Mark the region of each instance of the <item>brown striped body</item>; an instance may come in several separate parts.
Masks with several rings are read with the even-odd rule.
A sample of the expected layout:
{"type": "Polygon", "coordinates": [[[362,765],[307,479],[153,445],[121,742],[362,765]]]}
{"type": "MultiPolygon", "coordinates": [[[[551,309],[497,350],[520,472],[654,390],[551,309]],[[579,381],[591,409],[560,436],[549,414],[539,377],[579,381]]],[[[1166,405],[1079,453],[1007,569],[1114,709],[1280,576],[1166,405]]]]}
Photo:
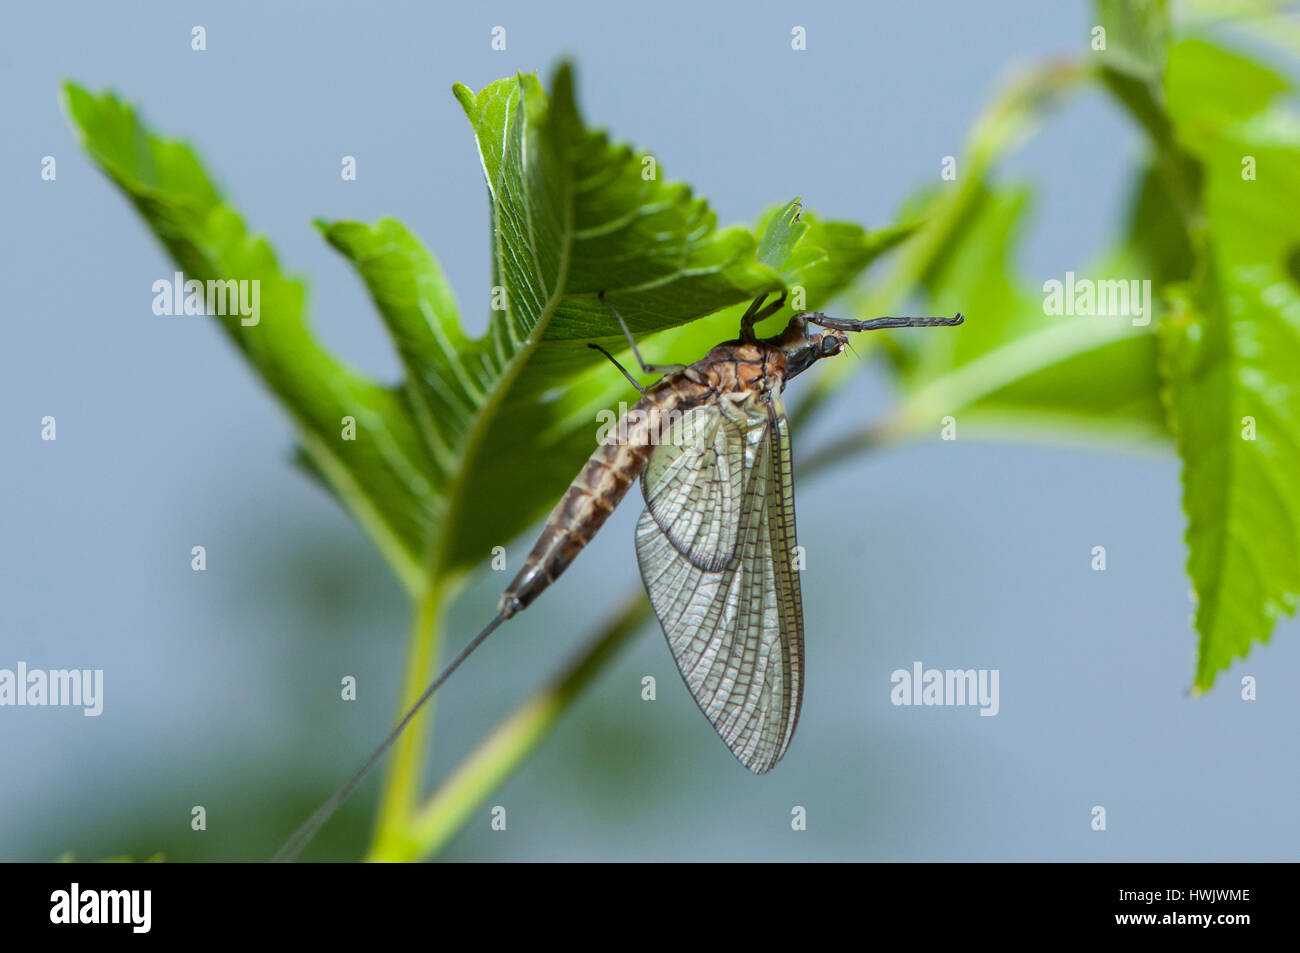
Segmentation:
{"type": "Polygon", "coordinates": [[[542,534],[525,560],[524,566],[500,599],[500,613],[506,619],[525,608],[558,578],[594,536],[640,474],[673,415],[682,414],[696,406],[718,400],[742,401],[754,393],[779,392],[785,382],[786,356],[780,347],[767,341],[748,343],[733,341],[716,346],[703,359],[656,382],[620,420],[612,433],[601,443],[550,514],[542,534]]]}

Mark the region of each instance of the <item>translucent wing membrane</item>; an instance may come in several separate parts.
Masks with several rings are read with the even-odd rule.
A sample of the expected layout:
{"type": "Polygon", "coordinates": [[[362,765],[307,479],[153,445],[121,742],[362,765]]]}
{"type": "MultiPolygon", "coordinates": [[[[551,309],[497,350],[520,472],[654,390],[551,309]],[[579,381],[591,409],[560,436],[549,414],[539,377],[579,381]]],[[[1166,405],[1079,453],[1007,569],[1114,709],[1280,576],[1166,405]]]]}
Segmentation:
{"type": "Polygon", "coordinates": [[[716,403],[691,410],[669,428],[642,473],[642,487],[648,511],[671,544],[695,566],[710,571],[719,571],[729,563],[736,547],[740,506],[746,464],[743,422],[726,417],[716,403]]]}
{"type": "MultiPolygon", "coordinates": [[[[710,451],[692,454],[690,481],[730,500],[715,504],[715,518],[732,513],[733,550],[725,563],[715,568],[703,564],[675,541],[691,533],[695,518],[683,507],[677,519],[687,521],[680,530],[676,520],[664,521],[666,506],[657,515],[652,501],[637,523],[637,550],[642,577],[683,679],[706,717],[741,763],[758,774],[770,770],[786,752],[797,722],[803,690],[803,642],[801,592],[793,563],[795,536],[788,430],[778,398],[773,405],[754,400],[737,420],[715,406],[719,421],[697,429],[710,451]]],[[[663,445],[652,456],[644,481],[649,502],[673,491],[661,485],[681,480],[676,461],[689,452],[663,445]]]]}

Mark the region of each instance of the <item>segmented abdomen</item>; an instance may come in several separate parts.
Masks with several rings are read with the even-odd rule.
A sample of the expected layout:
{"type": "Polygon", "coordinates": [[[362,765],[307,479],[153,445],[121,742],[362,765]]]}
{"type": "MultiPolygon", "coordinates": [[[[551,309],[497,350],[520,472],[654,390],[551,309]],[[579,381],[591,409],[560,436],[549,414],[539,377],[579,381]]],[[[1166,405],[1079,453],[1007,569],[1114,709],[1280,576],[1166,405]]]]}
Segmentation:
{"type": "Polygon", "coordinates": [[[642,398],[622,417],[613,431],[596,450],[549,515],[544,529],[517,576],[503,594],[499,610],[506,619],[525,608],[559,577],[600,528],[640,474],[659,439],[665,415],[693,402],[699,386],[680,379],[678,385],[660,388],[642,398]]]}

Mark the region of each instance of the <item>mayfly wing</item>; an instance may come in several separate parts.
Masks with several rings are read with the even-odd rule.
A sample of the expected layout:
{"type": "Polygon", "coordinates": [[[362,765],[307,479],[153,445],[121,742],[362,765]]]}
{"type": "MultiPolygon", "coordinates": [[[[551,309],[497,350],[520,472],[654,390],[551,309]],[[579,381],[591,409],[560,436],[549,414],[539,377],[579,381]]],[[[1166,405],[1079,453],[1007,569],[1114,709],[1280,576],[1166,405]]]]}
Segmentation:
{"type": "Polygon", "coordinates": [[[780,750],[782,755],[792,739],[801,709],[804,686],[804,630],[801,586],[799,572],[796,567],[797,541],[794,499],[792,450],[788,423],[780,396],[774,395],[770,406],[773,474],[769,486],[768,521],[770,558],[775,574],[784,671],[788,673],[790,687],[784,736],[780,750]]]}
{"type": "Polygon", "coordinates": [[[700,569],[719,571],[728,564],[735,550],[746,467],[745,444],[738,423],[724,415],[716,405],[710,404],[689,410],[667,429],[642,472],[641,482],[648,513],[676,549],[700,569]]]}
{"type": "Polygon", "coordinates": [[[803,687],[803,631],[799,582],[792,563],[795,541],[788,431],[778,397],[770,404],[758,400],[729,413],[716,403],[695,411],[719,417],[712,445],[726,441],[726,451],[697,456],[699,468],[655,466],[657,456],[670,464],[681,451],[666,444],[655,451],[645,482],[648,504],[637,525],[637,553],[643,580],[683,679],[703,713],[739,761],[757,774],[770,770],[786,752],[797,722],[803,687]],[[674,523],[666,531],[653,511],[656,498],[682,492],[674,483],[688,478],[695,484],[734,491],[735,545],[724,566],[704,566],[679,545],[674,523]],[[739,482],[709,470],[709,461],[743,460],[743,476],[739,482]]]}

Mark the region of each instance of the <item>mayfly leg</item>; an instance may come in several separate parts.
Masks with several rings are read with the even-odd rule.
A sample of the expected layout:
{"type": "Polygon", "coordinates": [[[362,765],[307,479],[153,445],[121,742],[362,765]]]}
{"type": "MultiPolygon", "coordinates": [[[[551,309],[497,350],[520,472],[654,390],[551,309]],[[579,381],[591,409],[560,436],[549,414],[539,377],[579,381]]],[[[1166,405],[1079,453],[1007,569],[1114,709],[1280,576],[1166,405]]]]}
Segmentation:
{"type": "MultiPolygon", "coordinates": [[[[683,370],[687,366],[682,364],[660,365],[646,364],[640,354],[632,334],[621,314],[606,300],[604,291],[600,291],[598,298],[614,315],[618,321],[627,339],[632,352],[643,372],[650,374],[668,374],[683,370]]],[[[631,379],[626,370],[616,361],[614,363],[631,379]]],[[[605,350],[593,344],[591,346],[603,351],[605,350]]]]}
{"type": "Polygon", "coordinates": [[[646,388],[642,386],[612,354],[599,344],[589,342],[588,347],[597,350],[607,358],[622,374],[637,391],[643,395],[646,393],[646,388]]]}
{"type": "Polygon", "coordinates": [[[748,343],[754,343],[757,339],[753,329],[755,324],[777,313],[784,306],[786,298],[784,291],[778,299],[764,307],[763,303],[767,298],[766,292],[755,299],[741,317],[740,326],[741,339],[748,343]]]}

